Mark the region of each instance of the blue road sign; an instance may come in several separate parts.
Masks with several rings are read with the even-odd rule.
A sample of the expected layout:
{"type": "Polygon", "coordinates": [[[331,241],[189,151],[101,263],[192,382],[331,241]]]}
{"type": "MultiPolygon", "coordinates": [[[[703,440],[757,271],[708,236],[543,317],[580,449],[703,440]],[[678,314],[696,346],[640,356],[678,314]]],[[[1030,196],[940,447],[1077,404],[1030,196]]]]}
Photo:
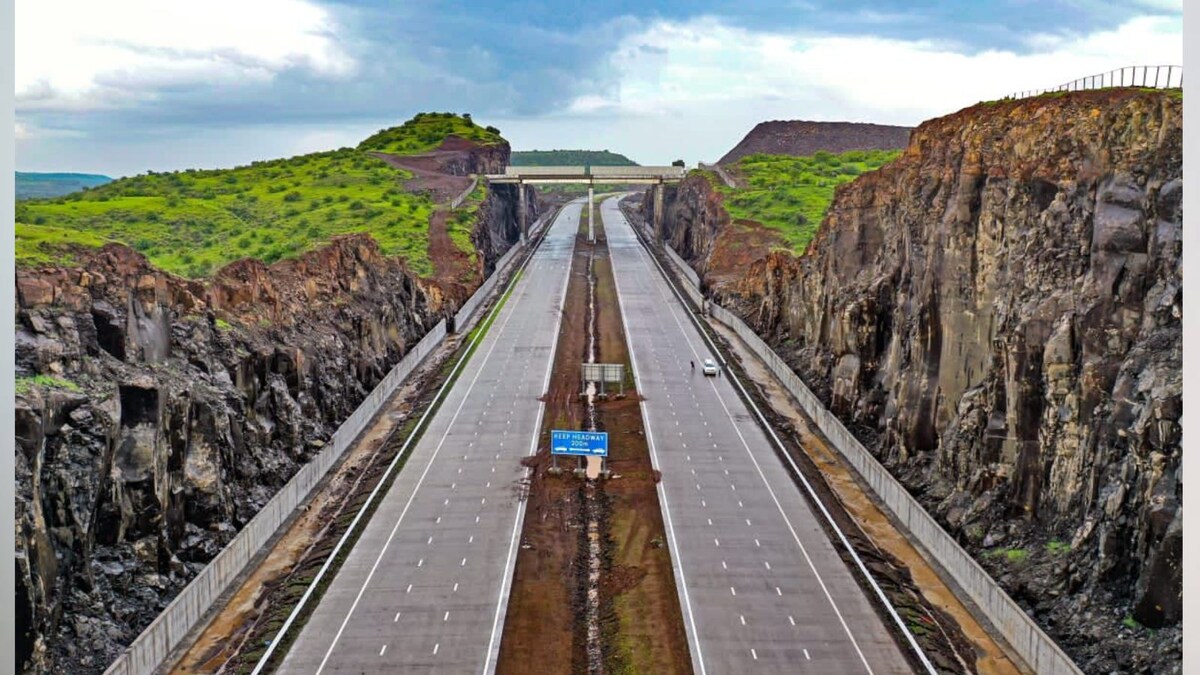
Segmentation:
{"type": "Polygon", "coordinates": [[[604,432],[597,432],[558,430],[552,430],[551,448],[552,454],[559,455],[593,456],[606,457],[608,453],[608,434],[604,432]]]}

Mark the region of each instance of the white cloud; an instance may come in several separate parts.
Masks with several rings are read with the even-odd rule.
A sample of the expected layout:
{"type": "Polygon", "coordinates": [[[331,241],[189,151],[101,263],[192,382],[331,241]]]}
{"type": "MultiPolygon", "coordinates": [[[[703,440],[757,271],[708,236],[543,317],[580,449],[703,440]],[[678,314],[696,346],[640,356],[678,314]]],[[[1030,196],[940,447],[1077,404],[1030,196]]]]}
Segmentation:
{"type": "Polygon", "coordinates": [[[80,2],[76,0],[19,0],[16,7],[16,90],[18,110],[84,110],[112,107],[152,98],[158,89],[190,85],[232,84],[265,81],[288,69],[303,69],[322,77],[339,77],[353,72],[357,63],[342,47],[331,14],[308,0],[207,0],[201,3],[178,0],[108,0],[104,2],[80,2]]]}
{"type": "Polygon", "coordinates": [[[714,161],[756,122],[768,119],[842,120],[912,125],[981,101],[999,98],[1018,90],[1052,87],[1073,79],[1132,64],[1182,64],[1182,32],[1178,18],[1148,16],[1132,19],[1115,29],[1079,36],[1036,35],[1030,38],[1031,53],[991,50],[972,54],[960,53],[939,42],[888,39],[869,35],[838,36],[756,32],[730,26],[712,18],[657,23],[622,40],[608,63],[618,82],[611,95],[588,94],[573,101],[566,115],[595,119],[619,118],[648,141],[646,161],[666,161],[681,150],[664,144],[676,139],[672,129],[687,128],[692,138],[688,152],[714,161]],[[652,125],[663,129],[659,134],[649,132],[652,125]]]}
{"type": "Polygon", "coordinates": [[[15,140],[20,141],[28,139],[30,135],[29,131],[26,125],[19,121],[15,122],[15,132],[14,134],[15,140]]]}

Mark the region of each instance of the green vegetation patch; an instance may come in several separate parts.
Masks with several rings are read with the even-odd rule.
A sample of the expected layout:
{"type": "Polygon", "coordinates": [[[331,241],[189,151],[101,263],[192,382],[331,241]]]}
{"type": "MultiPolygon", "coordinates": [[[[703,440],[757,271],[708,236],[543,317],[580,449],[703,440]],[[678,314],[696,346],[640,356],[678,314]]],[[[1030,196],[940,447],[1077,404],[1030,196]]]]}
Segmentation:
{"type": "Polygon", "coordinates": [[[607,149],[598,151],[592,150],[548,150],[514,151],[511,156],[511,162],[514,166],[637,166],[637,164],[622,154],[609,152],[607,149]]]}
{"type": "Polygon", "coordinates": [[[854,179],[860,174],[877,169],[898,157],[901,151],[857,150],[838,154],[820,152],[804,157],[781,155],[752,154],[742,158],[735,166],[746,188],[729,188],[717,177],[709,176],[710,181],[725,197],[724,206],[732,218],[752,220],[779,233],[794,253],[804,253],[832,201],[836,187],[854,179]]]}
{"type": "Polygon", "coordinates": [[[503,142],[500,131],[493,126],[481,127],[475,124],[468,113],[460,116],[452,113],[420,113],[400,126],[382,130],[371,136],[358,145],[360,151],[370,151],[394,154],[415,154],[430,151],[439,146],[447,136],[454,135],[482,145],[489,145],[503,142]]]}
{"type": "Polygon", "coordinates": [[[1016,548],[1002,548],[990,550],[987,555],[994,558],[1002,558],[1010,563],[1017,564],[1024,562],[1028,558],[1029,553],[1026,549],[1016,548]]]}
{"type": "Polygon", "coordinates": [[[80,386],[74,382],[58,377],[47,375],[38,375],[30,377],[17,377],[15,383],[15,390],[17,395],[27,395],[33,388],[52,389],[63,390],[73,392],[77,392],[81,390],[80,386]]]}
{"type": "MultiPolygon", "coordinates": [[[[236,259],[253,258],[270,264],[327,244],[337,234],[370,233],[386,256],[404,256],[411,271],[427,277],[434,272],[428,253],[428,225],[436,204],[426,195],[408,193],[402,185],[412,173],[392,167],[359,147],[254,163],[233,169],[148,173],[57,198],[24,201],[16,205],[16,258],[22,265],[73,264],[71,246],[96,247],[116,241],[138,250],[159,268],[185,277],[202,278],[236,259]]],[[[495,133],[479,128],[465,118],[423,114],[395,129],[382,132],[371,139],[387,135],[406,147],[440,142],[450,132],[480,139],[503,140],[495,133]]],[[[451,237],[463,251],[476,255],[469,237],[477,210],[487,193],[482,184],[452,216],[451,237]]],[[[362,146],[378,147],[369,138],[362,146]]]]}
{"type": "Polygon", "coordinates": [[[1070,544],[1059,540],[1051,540],[1046,545],[1046,550],[1053,554],[1059,554],[1067,552],[1071,550],[1070,544]]]}

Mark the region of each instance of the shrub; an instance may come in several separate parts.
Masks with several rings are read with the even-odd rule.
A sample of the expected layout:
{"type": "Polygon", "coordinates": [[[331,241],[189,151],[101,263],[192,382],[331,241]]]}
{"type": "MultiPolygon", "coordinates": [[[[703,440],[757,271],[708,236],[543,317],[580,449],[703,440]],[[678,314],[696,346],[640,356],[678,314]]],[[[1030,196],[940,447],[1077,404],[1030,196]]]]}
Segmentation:
{"type": "Polygon", "coordinates": [[[296,191],[291,191],[286,194],[283,198],[283,202],[297,202],[301,200],[302,196],[300,192],[296,191]]]}

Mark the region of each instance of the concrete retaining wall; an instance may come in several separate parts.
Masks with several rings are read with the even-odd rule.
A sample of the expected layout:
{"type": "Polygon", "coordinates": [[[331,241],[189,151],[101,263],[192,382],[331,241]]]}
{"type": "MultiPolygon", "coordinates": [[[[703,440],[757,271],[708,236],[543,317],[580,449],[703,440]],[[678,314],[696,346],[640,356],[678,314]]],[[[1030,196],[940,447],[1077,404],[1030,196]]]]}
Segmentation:
{"type": "MultiPolygon", "coordinates": [[[[148,675],[155,672],[206,615],[214,604],[289,519],[296,508],[307,500],[309,494],[353,443],[399,386],[425,358],[441,344],[446,335],[446,323],[443,319],[425,335],[384,378],[335,432],[321,451],[292,477],[213,560],[195,577],[163,611],[105,671],[105,675],[148,675]]],[[[519,244],[513,246],[498,262],[494,272],[460,309],[455,322],[461,331],[526,248],[519,244]]]]}
{"type": "Polygon", "coordinates": [[[489,297],[514,260],[525,248],[519,245],[514,245],[498,260],[494,271],[458,311],[455,316],[454,324],[457,330],[462,330],[468,323],[479,308],[489,297]]]}
{"type": "MultiPolygon", "coordinates": [[[[736,315],[715,303],[707,303],[708,314],[730,327],[769,368],[833,445],[854,468],[891,512],[895,519],[905,527],[933,560],[948,572],[957,584],[965,591],[1017,654],[1039,675],[1081,675],[1082,671],[1037,624],[937,522],[817,397],[778,355],[736,315]]],[[[694,280],[696,275],[670,247],[664,247],[672,263],[686,280],[682,285],[693,299],[700,295],[694,280]]]]}

